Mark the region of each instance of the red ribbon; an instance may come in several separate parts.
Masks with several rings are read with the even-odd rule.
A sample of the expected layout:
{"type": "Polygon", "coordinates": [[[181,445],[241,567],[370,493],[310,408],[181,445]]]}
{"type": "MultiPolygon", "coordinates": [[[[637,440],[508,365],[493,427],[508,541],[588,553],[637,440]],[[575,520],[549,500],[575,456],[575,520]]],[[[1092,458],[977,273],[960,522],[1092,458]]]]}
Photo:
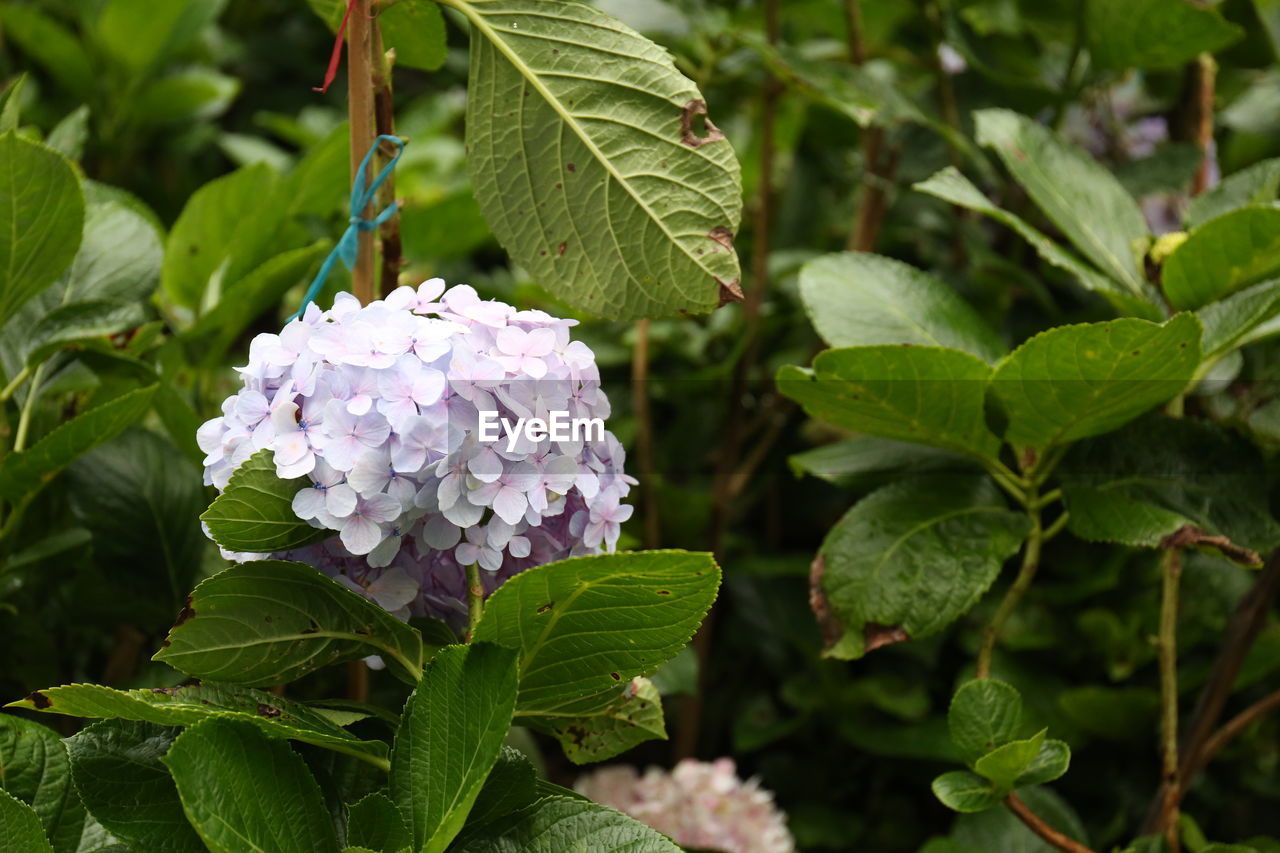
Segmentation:
{"type": "Polygon", "coordinates": [[[313,91],[325,93],[334,81],[336,77],[344,41],[345,32],[352,10],[356,4],[356,0],[348,0],[347,7],[337,32],[333,49],[322,87],[314,87],[313,91]]]}

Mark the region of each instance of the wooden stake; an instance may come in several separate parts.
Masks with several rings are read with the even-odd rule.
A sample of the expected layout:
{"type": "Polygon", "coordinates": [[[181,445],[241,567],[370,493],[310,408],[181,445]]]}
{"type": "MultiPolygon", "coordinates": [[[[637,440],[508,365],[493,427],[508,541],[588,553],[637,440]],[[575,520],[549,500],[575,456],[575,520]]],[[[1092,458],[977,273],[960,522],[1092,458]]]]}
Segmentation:
{"type": "MultiPolygon", "coordinates": [[[[347,40],[351,173],[353,183],[357,176],[361,161],[374,142],[372,55],[372,37],[371,0],[355,0],[348,24],[347,40]]],[[[361,304],[367,304],[374,299],[373,281],[374,275],[373,233],[362,231],[359,235],[357,261],[352,273],[352,292],[361,304]]],[[[366,217],[372,217],[372,204],[360,214],[366,217]]],[[[366,182],[371,181],[373,176],[366,174],[366,182]]]]}

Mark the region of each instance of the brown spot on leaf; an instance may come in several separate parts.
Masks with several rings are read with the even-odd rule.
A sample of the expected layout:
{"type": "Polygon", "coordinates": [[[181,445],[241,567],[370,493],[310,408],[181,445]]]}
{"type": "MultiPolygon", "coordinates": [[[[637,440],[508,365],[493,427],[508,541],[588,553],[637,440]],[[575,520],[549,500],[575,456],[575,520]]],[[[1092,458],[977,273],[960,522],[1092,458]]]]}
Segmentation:
{"type": "Polygon", "coordinates": [[[561,242],[557,248],[558,255],[563,256],[567,249],[567,242],[561,242]]]}
{"type": "Polygon", "coordinates": [[[554,602],[548,602],[537,609],[537,614],[542,614],[552,609],[554,605],[554,602]]]}
{"type": "Polygon", "coordinates": [[[150,691],[154,694],[173,696],[177,694],[180,688],[176,687],[167,687],[163,688],[154,688],[150,691]]]}
{"type": "Polygon", "coordinates": [[[727,282],[719,277],[715,277],[715,281],[719,286],[719,296],[717,308],[721,307],[732,302],[743,302],[745,298],[738,279],[727,282]]]}
{"type": "Polygon", "coordinates": [[[1021,457],[1021,463],[1023,470],[1030,470],[1035,467],[1039,458],[1035,448],[1028,447],[1023,450],[1021,457]]]}
{"type": "Polygon", "coordinates": [[[669,590],[657,590],[655,594],[662,596],[666,596],[671,594],[669,590]]]}
{"type": "Polygon", "coordinates": [[[825,573],[825,559],[820,553],[811,564],[809,582],[809,602],[823,636],[824,648],[832,648],[840,639],[844,632],[843,627],[833,613],[822,585],[822,581],[825,573]]]}
{"type": "Polygon", "coordinates": [[[257,713],[258,715],[269,719],[279,717],[282,713],[279,708],[261,702],[257,707],[257,713]]]}
{"type": "Polygon", "coordinates": [[[567,171],[572,172],[576,172],[576,165],[570,162],[566,164],[567,171]]]}
{"type": "Polygon", "coordinates": [[[620,681],[622,676],[617,672],[611,672],[610,675],[612,679],[616,681],[620,681]]]}
{"type": "Polygon", "coordinates": [[[193,606],[193,598],[189,595],[186,599],[183,607],[180,612],[172,628],[176,629],[195,617],[196,613],[193,606]]]}
{"type": "Polygon", "coordinates": [[[688,101],[682,108],[680,122],[681,143],[695,149],[703,145],[725,139],[724,135],[707,116],[707,106],[704,100],[698,99],[688,101]],[[697,116],[702,116],[706,136],[700,136],[695,132],[694,121],[697,116]]]}
{"type": "Polygon", "coordinates": [[[53,706],[51,701],[43,692],[37,691],[30,694],[25,698],[37,709],[43,710],[53,706]]]}
{"type": "Polygon", "coordinates": [[[725,226],[717,226],[709,231],[706,236],[711,240],[721,247],[728,253],[733,253],[734,249],[733,241],[734,237],[733,232],[725,226]]]}
{"type": "Polygon", "coordinates": [[[910,636],[901,626],[886,626],[873,623],[867,623],[864,628],[864,651],[869,652],[886,645],[908,641],[910,636]]]}

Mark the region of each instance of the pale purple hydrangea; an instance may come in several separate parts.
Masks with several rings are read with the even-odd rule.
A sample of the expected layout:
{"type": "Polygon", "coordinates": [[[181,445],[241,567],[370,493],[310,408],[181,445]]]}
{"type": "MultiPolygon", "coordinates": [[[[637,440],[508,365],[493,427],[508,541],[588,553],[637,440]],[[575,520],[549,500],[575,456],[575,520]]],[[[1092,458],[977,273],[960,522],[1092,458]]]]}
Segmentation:
{"type": "MultiPolygon", "coordinates": [[[[310,479],[292,500],[295,513],[313,526],[335,531],[333,539],[280,556],[310,563],[399,616],[429,615],[460,625],[466,616],[465,565],[479,565],[489,590],[525,568],[569,557],[613,550],[632,508],[622,502],[634,481],[624,473],[625,452],[613,434],[585,432],[566,440],[518,435],[510,446],[506,431],[497,442],[481,441],[481,413],[493,412],[513,425],[519,418],[607,418],[611,410],[590,348],[569,338],[574,321],[480,299],[474,288],[433,279],[362,307],[350,294],[339,294],[329,312],[313,304],[278,334],[259,334],[251,344],[248,365],[237,368],[244,385],[198,433],[207,483],[224,490],[236,468],[257,451],[271,449],[278,477],[310,479]]],[[[226,554],[230,559],[255,559],[266,555],[226,554]]]]}
{"type": "Polygon", "coordinates": [[[623,812],[668,836],[682,847],[726,853],[795,853],[795,843],[786,825],[785,815],[776,807],[772,793],[760,787],[756,779],[744,781],[738,778],[733,759],[722,758],[710,763],[687,759],[679,762],[671,772],[651,766],[642,777],[633,767],[622,765],[609,766],[579,778],[574,788],[585,797],[623,812]]]}

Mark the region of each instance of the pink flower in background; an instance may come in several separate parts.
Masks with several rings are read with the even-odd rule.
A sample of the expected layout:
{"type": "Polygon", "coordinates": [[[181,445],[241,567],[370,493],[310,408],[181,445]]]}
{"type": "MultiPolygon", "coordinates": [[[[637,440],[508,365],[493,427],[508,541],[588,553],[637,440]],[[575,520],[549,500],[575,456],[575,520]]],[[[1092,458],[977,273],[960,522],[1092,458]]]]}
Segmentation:
{"type": "Polygon", "coordinates": [[[761,788],[755,779],[745,781],[738,778],[733,759],[722,758],[710,763],[689,759],[681,761],[671,772],[651,766],[642,776],[631,766],[613,765],[580,777],[575,786],[578,792],[597,802],[625,813],[670,837],[681,847],[727,853],[795,853],[795,843],[786,825],[785,815],[777,808],[770,792],[761,788]]]}

